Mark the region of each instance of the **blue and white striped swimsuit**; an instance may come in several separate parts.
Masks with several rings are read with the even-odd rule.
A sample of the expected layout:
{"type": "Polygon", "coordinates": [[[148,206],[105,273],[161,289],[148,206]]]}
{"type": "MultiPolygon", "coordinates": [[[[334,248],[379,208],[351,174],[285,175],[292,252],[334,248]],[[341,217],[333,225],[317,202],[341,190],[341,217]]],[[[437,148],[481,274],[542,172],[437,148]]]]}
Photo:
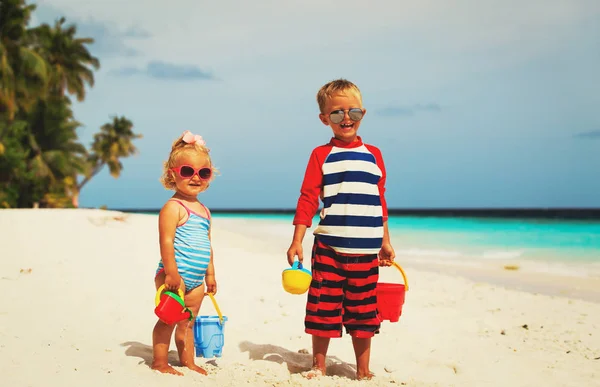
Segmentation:
{"type": "MultiPolygon", "coordinates": [[[[207,268],[210,261],[211,251],[211,245],[209,237],[210,223],[210,219],[199,215],[188,208],[180,201],[174,200],[184,207],[188,214],[188,218],[184,224],[177,226],[175,231],[174,246],[175,260],[178,271],[184,282],[186,289],[186,293],[203,284],[207,268]]],[[[165,268],[161,260],[158,265],[157,274],[165,268]]]]}

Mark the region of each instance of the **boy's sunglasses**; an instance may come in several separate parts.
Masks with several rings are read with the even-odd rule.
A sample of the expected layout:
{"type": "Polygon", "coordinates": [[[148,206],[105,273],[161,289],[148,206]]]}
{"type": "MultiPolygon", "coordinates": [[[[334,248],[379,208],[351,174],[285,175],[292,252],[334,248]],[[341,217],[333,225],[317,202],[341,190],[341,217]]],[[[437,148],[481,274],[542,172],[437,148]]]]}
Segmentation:
{"type": "MultiPolygon", "coordinates": [[[[342,122],[345,116],[345,110],[335,110],[330,113],[329,116],[330,121],[335,124],[342,122]]],[[[351,120],[355,122],[360,121],[363,117],[364,114],[362,109],[358,108],[353,108],[348,110],[348,115],[351,120]]]]}
{"type": "Polygon", "coordinates": [[[177,172],[180,178],[188,179],[191,178],[196,174],[198,175],[201,180],[209,180],[212,175],[212,169],[207,167],[201,168],[197,170],[191,166],[187,165],[184,165],[170,169],[177,172]]]}

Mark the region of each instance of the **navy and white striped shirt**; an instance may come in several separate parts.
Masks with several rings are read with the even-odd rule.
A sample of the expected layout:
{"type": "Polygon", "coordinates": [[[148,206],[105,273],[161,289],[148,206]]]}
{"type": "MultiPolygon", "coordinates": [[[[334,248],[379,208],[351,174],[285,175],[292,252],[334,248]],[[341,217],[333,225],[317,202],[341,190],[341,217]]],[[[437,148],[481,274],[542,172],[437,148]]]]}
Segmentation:
{"type": "Polygon", "coordinates": [[[378,253],[381,247],[384,233],[383,223],[387,218],[387,210],[384,196],[385,188],[385,169],[379,148],[363,143],[359,136],[351,145],[334,139],[328,144],[314,149],[308,164],[293,224],[304,224],[310,227],[318,206],[318,198],[322,198],[323,206],[320,215],[320,221],[314,232],[318,239],[338,252],[349,254],[371,254],[378,253]]]}

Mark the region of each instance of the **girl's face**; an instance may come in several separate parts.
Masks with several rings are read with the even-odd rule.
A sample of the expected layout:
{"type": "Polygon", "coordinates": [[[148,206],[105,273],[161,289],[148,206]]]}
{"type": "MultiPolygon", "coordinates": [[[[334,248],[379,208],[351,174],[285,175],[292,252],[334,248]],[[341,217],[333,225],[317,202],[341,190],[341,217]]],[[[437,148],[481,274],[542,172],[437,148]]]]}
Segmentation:
{"type": "Polygon", "coordinates": [[[200,152],[187,151],[178,156],[176,165],[172,168],[171,173],[173,174],[177,192],[185,196],[195,197],[200,193],[206,190],[212,175],[212,168],[210,160],[207,155],[200,152]]]}

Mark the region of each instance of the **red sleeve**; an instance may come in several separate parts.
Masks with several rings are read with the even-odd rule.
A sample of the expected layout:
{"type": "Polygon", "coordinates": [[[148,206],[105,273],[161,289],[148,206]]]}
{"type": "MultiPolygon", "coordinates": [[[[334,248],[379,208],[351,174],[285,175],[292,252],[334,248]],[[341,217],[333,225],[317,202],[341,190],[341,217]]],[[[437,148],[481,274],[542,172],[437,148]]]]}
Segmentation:
{"type": "Polygon", "coordinates": [[[375,156],[376,162],[382,173],[382,176],[379,181],[378,184],[379,191],[383,214],[383,221],[388,221],[388,215],[387,204],[385,198],[385,189],[386,191],[385,185],[387,176],[385,167],[383,159],[381,152],[377,147],[370,145],[365,144],[368,150],[375,156]]]}
{"type": "Polygon", "coordinates": [[[331,147],[317,147],[311,154],[305,173],[303,182],[301,188],[301,194],[298,200],[295,216],[293,222],[294,225],[301,224],[311,227],[313,218],[318,210],[323,178],[322,173],[322,165],[331,147]]]}

